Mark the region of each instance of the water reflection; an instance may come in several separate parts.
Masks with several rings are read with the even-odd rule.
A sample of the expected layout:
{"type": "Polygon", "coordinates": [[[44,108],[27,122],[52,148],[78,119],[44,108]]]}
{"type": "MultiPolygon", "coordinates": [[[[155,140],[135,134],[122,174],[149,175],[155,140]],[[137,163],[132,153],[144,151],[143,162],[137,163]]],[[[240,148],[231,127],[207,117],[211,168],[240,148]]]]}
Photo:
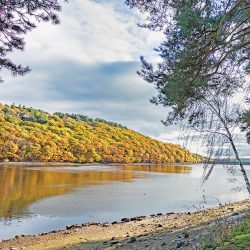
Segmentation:
{"type": "Polygon", "coordinates": [[[88,169],[88,167],[39,167],[31,168],[16,166],[0,167],[0,217],[5,218],[10,218],[25,214],[25,208],[30,204],[42,198],[68,193],[72,191],[77,187],[85,187],[95,185],[101,185],[116,181],[125,182],[131,181],[136,178],[141,178],[145,177],[145,172],[174,173],[187,173],[191,171],[192,167],[172,166],[159,166],[137,165],[135,166],[127,165],[123,166],[110,168],[101,167],[88,169]]]}
{"type": "Polygon", "coordinates": [[[170,165],[172,166],[156,165],[125,165],[127,166],[122,166],[122,168],[123,170],[147,172],[165,173],[185,173],[187,174],[191,172],[192,168],[193,167],[187,166],[178,166],[170,165]]]}
{"type": "MultiPolygon", "coordinates": [[[[239,184],[228,182],[230,176],[220,164],[216,166],[209,180],[201,187],[201,178],[203,171],[203,164],[195,164],[190,167],[177,166],[131,165],[122,166],[114,165],[66,167],[62,166],[38,166],[34,167],[26,166],[0,166],[0,239],[7,239],[19,234],[33,234],[65,228],[65,225],[89,222],[110,222],[119,220],[125,217],[132,217],[140,215],[147,215],[158,212],[179,212],[194,211],[196,205],[201,203],[204,193],[206,197],[206,207],[216,206],[220,203],[242,200],[249,197],[247,191],[237,192],[231,190],[239,184]]],[[[242,174],[238,170],[234,176],[239,182],[243,182],[242,174]]],[[[247,174],[250,175],[250,167],[247,167],[247,174]]]]}
{"type": "Polygon", "coordinates": [[[11,217],[12,215],[16,215],[22,212],[23,208],[28,204],[42,198],[67,193],[71,191],[76,187],[80,187],[94,185],[106,184],[112,181],[129,181],[133,179],[135,175],[131,172],[111,171],[65,171],[61,170],[53,171],[50,169],[28,169],[20,167],[5,167],[0,169],[0,217],[11,217]]]}

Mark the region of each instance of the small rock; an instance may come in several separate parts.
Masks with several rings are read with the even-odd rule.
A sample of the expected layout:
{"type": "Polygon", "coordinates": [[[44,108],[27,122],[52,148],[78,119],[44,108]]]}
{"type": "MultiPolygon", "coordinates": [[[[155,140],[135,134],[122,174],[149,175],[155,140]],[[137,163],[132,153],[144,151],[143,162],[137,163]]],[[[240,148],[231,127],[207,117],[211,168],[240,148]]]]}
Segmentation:
{"type": "Polygon", "coordinates": [[[135,221],[139,218],[136,217],[133,217],[129,220],[131,221],[135,221]]]}
{"type": "Polygon", "coordinates": [[[124,222],[129,222],[130,221],[129,218],[122,218],[121,221],[124,222]]]}
{"type": "Polygon", "coordinates": [[[101,224],[99,223],[93,222],[89,222],[88,225],[91,226],[97,226],[101,224]]]}
{"type": "Polygon", "coordinates": [[[129,242],[132,243],[136,241],[136,237],[131,237],[129,242]]]}
{"type": "Polygon", "coordinates": [[[18,248],[14,247],[10,247],[10,250],[18,250],[18,248]]]}
{"type": "Polygon", "coordinates": [[[157,216],[162,216],[164,214],[161,213],[157,213],[157,216]]]}
{"type": "Polygon", "coordinates": [[[181,241],[177,243],[176,248],[180,248],[184,246],[185,246],[185,242],[183,241],[181,241]]]}
{"type": "Polygon", "coordinates": [[[118,244],[118,241],[112,241],[111,244],[112,245],[118,244]]]}
{"type": "Polygon", "coordinates": [[[75,229],[75,228],[79,228],[80,226],[76,224],[71,225],[67,226],[66,225],[66,230],[75,229]]]}
{"type": "Polygon", "coordinates": [[[231,215],[234,216],[238,216],[240,214],[237,212],[235,212],[231,215]]]}
{"type": "Polygon", "coordinates": [[[116,240],[116,237],[112,237],[111,240],[116,240]]]}
{"type": "Polygon", "coordinates": [[[164,242],[160,245],[162,246],[166,246],[166,243],[164,242]]]}
{"type": "Polygon", "coordinates": [[[117,221],[115,221],[111,223],[112,225],[117,224],[117,221]]]}
{"type": "Polygon", "coordinates": [[[162,224],[158,224],[157,227],[163,227],[162,224]]]}
{"type": "Polygon", "coordinates": [[[173,212],[169,212],[169,213],[166,214],[168,215],[173,215],[174,213],[173,212]]]}

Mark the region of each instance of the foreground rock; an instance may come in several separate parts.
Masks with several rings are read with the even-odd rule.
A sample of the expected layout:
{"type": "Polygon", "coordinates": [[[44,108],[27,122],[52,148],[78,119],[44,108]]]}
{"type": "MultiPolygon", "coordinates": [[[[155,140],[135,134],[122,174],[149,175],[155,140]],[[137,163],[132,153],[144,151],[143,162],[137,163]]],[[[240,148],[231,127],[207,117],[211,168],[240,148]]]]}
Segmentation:
{"type": "Polygon", "coordinates": [[[20,249],[42,250],[49,249],[68,249],[72,250],[81,249],[87,250],[98,249],[151,249],[193,249],[200,246],[202,243],[219,234],[214,231],[218,229],[217,223],[224,224],[237,223],[243,219],[245,211],[250,210],[250,199],[245,201],[234,203],[203,211],[192,213],[173,213],[163,214],[159,213],[149,217],[141,216],[130,218],[123,218],[123,221],[107,224],[90,223],[79,225],[69,225],[66,230],[56,231],[39,235],[16,237],[13,239],[1,242],[0,247],[1,250],[20,249]]]}

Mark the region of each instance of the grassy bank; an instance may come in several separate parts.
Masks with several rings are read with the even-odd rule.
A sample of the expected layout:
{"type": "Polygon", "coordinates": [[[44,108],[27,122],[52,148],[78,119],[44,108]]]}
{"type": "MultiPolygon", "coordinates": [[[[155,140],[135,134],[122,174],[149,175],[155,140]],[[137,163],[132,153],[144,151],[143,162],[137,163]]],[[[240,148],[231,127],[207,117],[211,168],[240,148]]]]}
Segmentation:
{"type": "Polygon", "coordinates": [[[245,250],[250,249],[250,212],[248,212],[246,218],[240,223],[231,227],[224,227],[224,232],[221,232],[220,237],[216,240],[210,243],[205,244],[202,250],[226,250],[230,249],[245,250]]]}

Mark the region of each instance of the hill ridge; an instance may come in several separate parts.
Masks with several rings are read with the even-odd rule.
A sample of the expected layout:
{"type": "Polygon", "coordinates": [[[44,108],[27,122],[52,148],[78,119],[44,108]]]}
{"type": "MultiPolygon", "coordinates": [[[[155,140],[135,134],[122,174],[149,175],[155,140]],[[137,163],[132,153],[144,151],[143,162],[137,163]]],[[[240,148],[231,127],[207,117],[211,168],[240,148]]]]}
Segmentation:
{"type": "Polygon", "coordinates": [[[31,161],[54,162],[67,162],[90,163],[94,162],[107,163],[180,163],[188,162],[193,163],[201,160],[201,157],[194,154],[178,145],[162,142],[136,132],[120,124],[104,120],[99,118],[93,119],[85,115],[64,113],[57,112],[53,114],[37,109],[22,106],[8,105],[0,104],[0,161],[31,161]]]}

